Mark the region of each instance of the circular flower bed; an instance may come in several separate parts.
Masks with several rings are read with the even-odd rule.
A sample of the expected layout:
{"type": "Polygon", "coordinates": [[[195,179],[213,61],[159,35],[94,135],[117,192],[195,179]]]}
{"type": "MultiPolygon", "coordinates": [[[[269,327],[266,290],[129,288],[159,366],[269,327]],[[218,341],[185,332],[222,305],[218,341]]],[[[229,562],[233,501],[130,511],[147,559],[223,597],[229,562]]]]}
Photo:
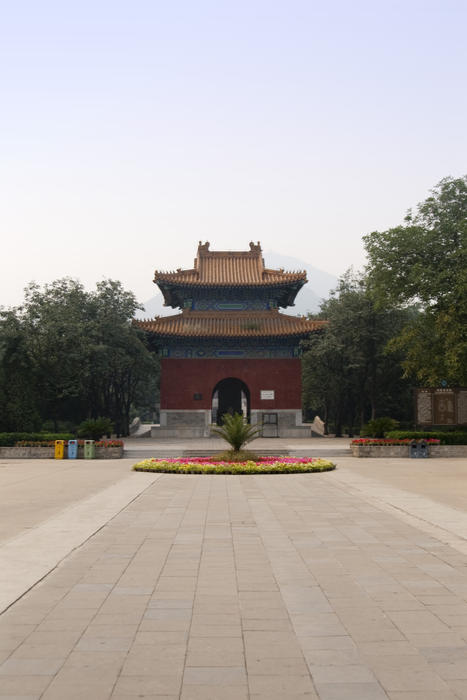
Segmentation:
{"type": "Polygon", "coordinates": [[[327,460],[321,459],[282,457],[265,457],[254,461],[250,460],[243,462],[215,461],[215,458],[146,459],[136,464],[132,468],[136,471],[193,474],[264,474],[287,473],[304,473],[329,471],[335,469],[335,464],[327,460]]]}

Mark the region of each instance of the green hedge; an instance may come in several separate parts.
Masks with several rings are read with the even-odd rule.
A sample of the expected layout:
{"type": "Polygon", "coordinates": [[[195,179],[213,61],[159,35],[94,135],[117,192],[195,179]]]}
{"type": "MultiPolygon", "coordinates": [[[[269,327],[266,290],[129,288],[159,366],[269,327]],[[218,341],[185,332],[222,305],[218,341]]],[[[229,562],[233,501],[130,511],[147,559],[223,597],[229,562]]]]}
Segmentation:
{"type": "Polygon", "coordinates": [[[36,442],[43,441],[66,440],[73,439],[76,437],[71,433],[42,433],[14,432],[8,433],[0,433],[0,446],[15,446],[16,443],[20,441],[27,441],[36,442]]]}
{"type": "Polygon", "coordinates": [[[463,445],[467,444],[467,432],[455,431],[456,432],[434,431],[404,431],[397,430],[393,431],[390,431],[385,434],[385,437],[395,439],[427,439],[431,438],[440,440],[440,445],[463,445]]]}

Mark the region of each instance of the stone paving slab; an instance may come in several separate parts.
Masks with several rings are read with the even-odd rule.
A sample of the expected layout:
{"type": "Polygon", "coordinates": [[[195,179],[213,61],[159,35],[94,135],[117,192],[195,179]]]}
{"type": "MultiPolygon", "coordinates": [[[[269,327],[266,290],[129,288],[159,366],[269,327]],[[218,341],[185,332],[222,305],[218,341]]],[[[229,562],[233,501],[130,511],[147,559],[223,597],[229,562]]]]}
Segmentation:
{"type": "Polygon", "coordinates": [[[133,461],[122,459],[102,460],[0,459],[0,483],[1,501],[0,524],[0,543],[29,530],[61,512],[67,507],[79,502],[128,477],[133,461]]]}
{"type": "MultiPolygon", "coordinates": [[[[243,476],[158,475],[158,480],[148,485],[113,516],[105,515],[108,523],[66,557],[47,576],[0,616],[0,698],[59,700],[201,699],[278,700],[305,698],[312,700],[450,700],[467,697],[467,556],[463,511],[428,497],[401,489],[378,478],[377,468],[370,479],[346,467],[326,474],[243,476]]],[[[99,506],[87,501],[82,518],[87,519],[99,506]]],[[[149,475],[132,474],[131,481],[149,475]]]]}
{"type": "MultiPolygon", "coordinates": [[[[101,491],[64,509],[56,515],[0,545],[0,614],[53,569],[65,557],[75,548],[79,546],[103,526],[134,498],[160,477],[156,474],[145,474],[142,480],[132,474],[101,491]]],[[[43,486],[44,492],[47,487],[47,481],[43,486]]]]}
{"type": "Polygon", "coordinates": [[[414,465],[411,460],[386,460],[373,471],[361,469],[353,460],[339,459],[342,468],[333,473],[333,478],[344,485],[349,492],[364,498],[445,542],[464,554],[467,552],[467,464],[465,459],[442,459],[417,461],[414,465]]]}
{"type": "Polygon", "coordinates": [[[357,475],[376,482],[384,493],[386,487],[400,489],[417,496],[423,496],[463,511],[467,511],[467,458],[431,458],[425,459],[383,458],[369,460],[351,457],[347,457],[340,455],[338,461],[339,473],[348,475],[353,483],[357,475]]]}

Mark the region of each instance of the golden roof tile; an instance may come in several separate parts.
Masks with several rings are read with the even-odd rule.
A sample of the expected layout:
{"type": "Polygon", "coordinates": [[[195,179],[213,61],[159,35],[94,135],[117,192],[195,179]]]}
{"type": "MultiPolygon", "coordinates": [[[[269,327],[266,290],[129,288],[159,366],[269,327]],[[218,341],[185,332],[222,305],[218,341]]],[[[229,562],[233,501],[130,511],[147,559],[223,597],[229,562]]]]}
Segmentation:
{"type": "Polygon", "coordinates": [[[251,242],[249,251],[209,251],[209,241],[204,244],[200,242],[198,248],[197,256],[194,262],[194,268],[169,272],[155,271],[154,283],[196,286],[273,286],[297,283],[304,284],[306,280],[306,271],[287,272],[265,268],[260,244],[251,242]]]}
{"type": "Polygon", "coordinates": [[[185,309],[182,313],[176,315],[164,317],[157,317],[153,320],[138,321],[137,325],[143,329],[159,336],[170,337],[187,337],[200,338],[227,337],[242,338],[267,337],[304,336],[326,325],[327,321],[316,321],[280,313],[276,310],[228,312],[216,311],[194,311],[185,309]]]}

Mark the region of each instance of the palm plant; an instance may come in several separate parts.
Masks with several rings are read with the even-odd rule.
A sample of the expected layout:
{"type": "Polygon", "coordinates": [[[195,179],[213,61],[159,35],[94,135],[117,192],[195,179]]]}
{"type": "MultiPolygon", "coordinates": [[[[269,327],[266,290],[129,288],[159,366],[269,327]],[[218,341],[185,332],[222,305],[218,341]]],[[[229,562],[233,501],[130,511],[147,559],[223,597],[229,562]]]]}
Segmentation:
{"type": "Polygon", "coordinates": [[[255,439],[260,434],[260,430],[246,423],[242,415],[238,413],[230,414],[226,413],[223,417],[223,426],[212,431],[217,434],[229,443],[234,452],[239,452],[243,446],[255,439]]]}

